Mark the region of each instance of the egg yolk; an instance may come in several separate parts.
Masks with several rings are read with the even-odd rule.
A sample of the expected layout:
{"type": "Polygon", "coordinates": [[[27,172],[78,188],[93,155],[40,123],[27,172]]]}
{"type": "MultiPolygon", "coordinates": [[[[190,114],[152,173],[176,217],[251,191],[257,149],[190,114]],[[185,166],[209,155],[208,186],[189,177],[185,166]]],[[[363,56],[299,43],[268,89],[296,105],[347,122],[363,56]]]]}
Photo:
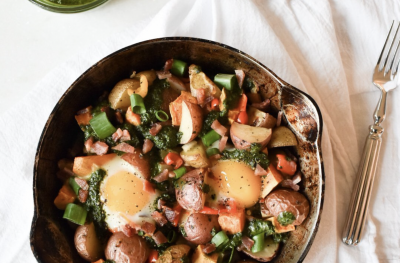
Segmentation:
{"type": "Polygon", "coordinates": [[[209,183],[213,190],[224,196],[231,198],[246,208],[250,207],[257,203],[261,192],[261,178],[254,175],[254,171],[248,166],[242,162],[232,161],[221,161],[212,167],[213,179],[209,180],[209,183]]]}
{"type": "Polygon", "coordinates": [[[134,175],[130,173],[125,171],[121,171],[109,177],[103,189],[103,193],[107,201],[106,202],[109,209],[115,211],[122,212],[128,215],[134,215],[140,211],[149,203],[150,197],[149,193],[143,191],[143,180],[134,175]]]}

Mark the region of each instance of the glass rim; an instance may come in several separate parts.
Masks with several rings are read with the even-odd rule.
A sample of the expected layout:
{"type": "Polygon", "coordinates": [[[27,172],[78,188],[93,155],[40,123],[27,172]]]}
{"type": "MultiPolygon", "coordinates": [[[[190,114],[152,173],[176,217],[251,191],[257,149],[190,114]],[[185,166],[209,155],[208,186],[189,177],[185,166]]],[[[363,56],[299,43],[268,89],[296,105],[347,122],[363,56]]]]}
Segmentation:
{"type": "Polygon", "coordinates": [[[78,5],[64,5],[47,3],[42,0],[28,0],[35,5],[40,7],[48,11],[60,13],[77,13],[86,11],[94,8],[98,6],[103,4],[110,0],[96,0],[92,2],[86,4],[78,5]]]}

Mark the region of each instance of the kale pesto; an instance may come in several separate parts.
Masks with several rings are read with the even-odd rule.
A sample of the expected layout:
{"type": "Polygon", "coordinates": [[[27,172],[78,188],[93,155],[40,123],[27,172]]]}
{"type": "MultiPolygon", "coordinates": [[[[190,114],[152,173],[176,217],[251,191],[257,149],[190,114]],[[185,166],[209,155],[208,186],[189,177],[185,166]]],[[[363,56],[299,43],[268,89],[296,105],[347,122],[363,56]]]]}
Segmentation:
{"type": "Polygon", "coordinates": [[[275,233],[274,227],[272,224],[272,222],[260,219],[253,219],[252,221],[248,221],[248,222],[245,228],[245,232],[247,236],[251,237],[255,236],[264,232],[267,236],[275,233]]]}
{"type": "Polygon", "coordinates": [[[223,125],[226,125],[228,122],[228,120],[226,116],[221,116],[221,113],[217,111],[210,111],[205,117],[203,123],[202,129],[199,134],[199,135],[197,136],[202,137],[212,130],[211,126],[214,121],[217,120],[223,125]]]}
{"type": "Polygon", "coordinates": [[[278,222],[283,226],[289,225],[289,224],[293,223],[293,221],[297,218],[290,212],[284,211],[279,214],[277,218],[278,222]]]}
{"type": "Polygon", "coordinates": [[[257,164],[258,164],[265,169],[269,166],[269,161],[268,157],[265,153],[261,152],[260,151],[261,148],[259,144],[252,144],[249,150],[245,149],[246,150],[233,149],[235,150],[225,150],[221,153],[222,157],[221,160],[235,159],[243,162],[250,166],[253,170],[255,169],[257,164]]]}

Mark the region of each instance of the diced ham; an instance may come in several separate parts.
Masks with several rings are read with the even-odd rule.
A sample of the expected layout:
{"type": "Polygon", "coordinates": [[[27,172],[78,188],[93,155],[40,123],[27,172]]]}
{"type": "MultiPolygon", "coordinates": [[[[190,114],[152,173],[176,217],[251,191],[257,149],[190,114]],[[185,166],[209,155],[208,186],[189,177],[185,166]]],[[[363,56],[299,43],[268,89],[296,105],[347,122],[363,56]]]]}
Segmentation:
{"type": "Polygon", "coordinates": [[[199,105],[204,105],[202,104],[206,103],[206,94],[204,89],[197,89],[196,91],[196,95],[197,101],[199,105]]]}
{"type": "Polygon", "coordinates": [[[120,141],[122,142],[126,141],[131,140],[131,136],[128,130],[123,130],[122,133],[122,137],[121,135],[120,141]]]}
{"type": "Polygon", "coordinates": [[[91,153],[95,153],[97,155],[103,155],[107,153],[108,151],[109,146],[105,143],[100,141],[96,141],[92,146],[90,150],[91,153]]]}
{"type": "Polygon", "coordinates": [[[116,150],[121,152],[130,153],[135,153],[136,151],[134,147],[126,143],[123,142],[121,143],[116,146],[112,147],[113,150],[116,150]]]}
{"type": "Polygon", "coordinates": [[[235,70],[236,77],[240,88],[242,87],[245,76],[245,74],[243,70],[235,70]]]}
{"type": "Polygon", "coordinates": [[[222,125],[218,120],[216,120],[212,123],[211,128],[214,130],[220,135],[224,137],[227,132],[227,128],[222,125]]]}
{"type": "Polygon", "coordinates": [[[223,136],[220,140],[219,145],[219,151],[221,152],[225,149],[227,142],[228,138],[227,136],[223,136]]]}
{"type": "Polygon", "coordinates": [[[261,176],[268,175],[268,172],[262,167],[260,167],[262,166],[258,164],[256,165],[255,174],[257,176],[261,176]]]}
{"type": "Polygon", "coordinates": [[[158,198],[157,205],[157,209],[162,210],[166,202],[161,198],[159,200],[158,198]]]}
{"type": "Polygon", "coordinates": [[[278,128],[281,124],[282,118],[282,113],[283,112],[279,111],[277,116],[277,120],[276,125],[278,128]]]}
{"type": "Polygon", "coordinates": [[[301,182],[301,173],[299,172],[295,174],[292,178],[292,180],[294,184],[299,184],[297,183],[301,182]]]}
{"type": "Polygon", "coordinates": [[[281,186],[285,188],[290,188],[295,191],[298,191],[300,187],[299,186],[299,185],[292,183],[294,182],[290,179],[286,179],[281,182],[281,186]]]}
{"type": "Polygon", "coordinates": [[[267,111],[270,105],[270,100],[268,99],[260,103],[252,103],[251,106],[258,109],[263,111],[267,111]]]}
{"type": "Polygon", "coordinates": [[[165,236],[161,231],[157,231],[153,236],[153,238],[155,242],[158,246],[160,245],[168,242],[168,240],[165,236]]]}
{"type": "Polygon", "coordinates": [[[92,108],[92,106],[88,106],[90,107],[87,107],[78,111],[77,114],[78,115],[85,114],[86,113],[90,113],[92,108]]]}
{"type": "Polygon", "coordinates": [[[78,193],[78,198],[81,203],[85,203],[88,197],[89,192],[87,191],[89,190],[86,190],[80,189],[78,193]]]}
{"type": "Polygon", "coordinates": [[[149,131],[149,132],[152,136],[156,136],[162,128],[162,125],[159,123],[154,123],[151,127],[149,131]]]}
{"type": "Polygon", "coordinates": [[[156,71],[157,76],[160,80],[168,78],[172,76],[172,74],[168,71],[156,71]]]}
{"type": "Polygon", "coordinates": [[[144,222],[141,227],[141,230],[145,232],[145,233],[149,235],[153,235],[154,231],[155,233],[156,228],[155,224],[150,223],[148,222],[144,222]]]}
{"type": "Polygon", "coordinates": [[[157,211],[154,211],[151,215],[152,217],[156,222],[157,223],[162,226],[166,224],[167,224],[168,221],[167,220],[165,216],[161,213],[157,211]]]}
{"type": "Polygon", "coordinates": [[[144,140],[143,149],[143,153],[145,154],[149,152],[150,152],[154,145],[154,144],[151,140],[147,139],[144,140]]]}
{"type": "Polygon", "coordinates": [[[164,127],[165,126],[171,126],[172,124],[172,120],[166,120],[168,121],[160,122],[159,123],[160,125],[164,127]]]}
{"type": "Polygon", "coordinates": [[[168,173],[168,176],[171,178],[175,178],[176,176],[176,174],[175,173],[171,171],[171,172],[168,173]]]}
{"type": "Polygon", "coordinates": [[[118,123],[122,124],[124,121],[123,117],[122,116],[121,112],[117,111],[115,114],[115,117],[118,123]]]}
{"type": "Polygon", "coordinates": [[[254,245],[254,241],[250,238],[246,236],[243,236],[242,239],[242,243],[247,250],[251,250],[252,246],[254,245]]]}
{"type": "Polygon", "coordinates": [[[78,177],[75,177],[74,179],[77,184],[78,184],[80,188],[84,190],[88,190],[89,188],[89,186],[86,180],[83,179],[78,177]]]}
{"type": "Polygon", "coordinates": [[[164,206],[163,209],[164,207],[165,218],[166,216],[167,220],[173,224],[176,222],[176,218],[179,217],[179,212],[172,209],[168,207],[164,206]]]}
{"type": "Polygon", "coordinates": [[[155,193],[155,190],[153,186],[149,181],[145,180],[143,185],[143,189],[144,191],[152,194],[155,193]]]}
{"type": "Polygon", "coordinates": [[[205,254],[209,254],[215,251],[216,249],[216,248],[215,244],[211,243],[204,245],[202,249],[202,250],[205,254]]]}
{"type": "Polygon", "coordinates": [[[93,137],[88,137],[90,138],[86,140],[84,144],[85,148],[87,152],[90,152],[93,144],[93,137]]]}
{"type": "Polygon", "coordinates": [[[128,237],[132,237],[135,233],[136,235],[136,230],[133,228],[128,224],[125,225],[120,228],[121,232],[122,232],[128,237]]]}
{"type": "Polygon", "coordinates": [[[121,129],[119,127],[116,132],[112,134],[112,138],[114,141],[115,142],[116,142],[122,137],[123,133],[121,129]]]}
{"type": "Polygon", "coordinates": [[[161,182],[168,180],[169,176],[169,172],[168,169],[164,169],[161,173],[154,177],[153,180],[155,180],[155,181],[160,183],[161,182]]]}
{"type": "Polygon", "coordinates": [[[166,61],[164,67],[164,71],[168,71],[172,68],[173,60],[174,59],[170,59],[166,61]]]}

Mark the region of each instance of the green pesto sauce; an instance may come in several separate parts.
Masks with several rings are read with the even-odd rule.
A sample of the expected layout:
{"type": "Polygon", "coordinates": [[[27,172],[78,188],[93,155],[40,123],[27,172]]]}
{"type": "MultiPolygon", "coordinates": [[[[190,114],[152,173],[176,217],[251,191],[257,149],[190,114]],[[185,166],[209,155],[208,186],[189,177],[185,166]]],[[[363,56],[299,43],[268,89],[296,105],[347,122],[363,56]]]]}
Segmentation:
{"type": "Polygon", "coordinates": [[[199,134],[199,137],[202,137],[212,130],[211,126],[214,121],[217,120],[223,125],[225,125],[228,123],[228,119],[227,119],[223,112],[221,115],[221,112],[215,111],[210,111],[205,117],[203,122],[202,129],[199,134]]]}
{"type": "Polygon", "coordinates": [[[95,1],[97,0],[48,0],[48,1],[56,4],[65,5],[81,5],[90,3],[95,1]]]}
{"type": "Polygon", "coordinates": [[[269,161],[268,157],[265,153],[261,152],[260,151],[261,148],[259,144],[252,144],[250,148],[250,150],[241,150],[237,149],[233,150],[224,150],[222,153],[222,160],[235,159],[243,162],[250,166],[253,170],[255,169],[257,164],[260,164],[265,170],[269,165],[269,161]]]}

